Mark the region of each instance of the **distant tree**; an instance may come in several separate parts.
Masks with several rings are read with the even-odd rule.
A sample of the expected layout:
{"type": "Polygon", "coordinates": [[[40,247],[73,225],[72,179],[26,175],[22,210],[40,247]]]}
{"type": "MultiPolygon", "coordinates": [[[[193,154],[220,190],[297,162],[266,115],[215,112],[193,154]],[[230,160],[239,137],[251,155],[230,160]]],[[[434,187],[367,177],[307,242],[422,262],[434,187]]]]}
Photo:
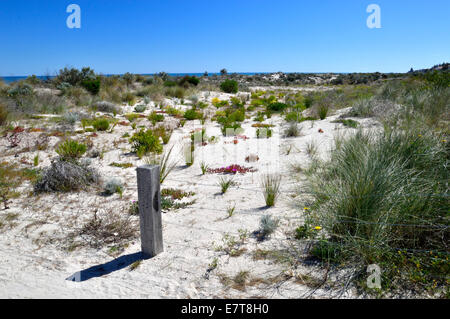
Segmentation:
{"type": "Polygon", "coordinates": [[[208,77],[209,75],[207,71],[205,71],[203,75],[204,77],[208,77]]]}
{"type": "Polygon", "coordinates": [[[127,85],[127,86],[132,84],[133,83],[135,78],[134,75],[128,72],[124,74],[123,77],[124,80],[127,85]]]}
{"type": "Polygon", "coordinates": [[[220,72],[222,76],[229,74],[228,73],[227,68],[226,70],[225,68],[220,71],[220,72]]]}
{"type": "Polygon", "coordinates": [[[159,76],[163,81],[167,81],[168,77],[169,77],[167,73],[165,72],[159,72],[158,74],[158,78],[159,76]]]}
{"type": "Polygon", "coordinates": [[[55,82],[61,83],[65,82],[71,84],[69,85],[75,86],[86,80],[95,80],[96,76],[94,70],[93,70],[88,67],[82,68],[80,72],[78,69],[74,68],[68,69],[67,67],[61,70],[60,70],[58,75],[55,80],[57,81],[55,82]]]}

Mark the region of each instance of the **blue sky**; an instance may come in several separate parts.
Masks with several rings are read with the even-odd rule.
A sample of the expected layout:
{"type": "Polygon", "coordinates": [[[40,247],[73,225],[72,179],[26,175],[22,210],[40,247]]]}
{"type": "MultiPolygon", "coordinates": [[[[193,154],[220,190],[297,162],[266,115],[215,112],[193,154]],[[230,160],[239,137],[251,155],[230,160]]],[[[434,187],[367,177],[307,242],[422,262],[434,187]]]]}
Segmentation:
{"type": "Polygon", "coordinates": [[[62,67],[69,66],[77,67],[90,66],[100,73],[151,73],[163,71],[172,73],[216,71],[226,67],[230,72],[406,72],[412,67],[419,69],[450,60],[450,1],[446,0],[340,0],[270,0],[194,0],[188,1],[166,0],[0,0],[0,35],[2,46],[0,53],[0,76],[53,74],[62,67]],[[368,4],[377,3],[381,8],[381,29],[369,29],[366,25],[368,4]],[[66,7],[73,2],[81,7],[81,29],[68,29],[66,7]]]}

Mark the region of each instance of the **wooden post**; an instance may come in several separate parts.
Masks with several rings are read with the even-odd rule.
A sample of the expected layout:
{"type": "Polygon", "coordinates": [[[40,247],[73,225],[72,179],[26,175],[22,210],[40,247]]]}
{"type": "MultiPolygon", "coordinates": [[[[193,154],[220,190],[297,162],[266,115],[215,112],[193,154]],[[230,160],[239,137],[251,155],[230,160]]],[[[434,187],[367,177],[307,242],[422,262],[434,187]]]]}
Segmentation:
{"type": "Polygon", "coordinates": [[[160,183],[160,167],[155,165],[146,165],[137,168],[138,197],[140,221],[141,243],[143,258],[150,258],[164,251],[163,250],[162,227],[161,206],[160,183]]]}

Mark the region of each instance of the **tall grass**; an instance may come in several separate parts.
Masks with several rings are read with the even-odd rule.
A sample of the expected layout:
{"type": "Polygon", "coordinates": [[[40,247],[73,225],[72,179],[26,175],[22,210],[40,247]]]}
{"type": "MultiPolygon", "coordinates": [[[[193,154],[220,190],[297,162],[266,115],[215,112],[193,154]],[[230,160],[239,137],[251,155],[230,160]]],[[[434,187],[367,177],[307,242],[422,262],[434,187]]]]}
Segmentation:
{"type": "MultiPolygon", "coordinates": [[[[399,250],[445,250],[448,242],[449,226],[448,213],[450,209],[448,183],[450,176],[448,168],[450,155],[449,144],[442,136],[410,130],[404,131],[387,129],[384,133],[376,135],[360,131],[348,139],[339,141],[339,146],[332,153],[331,159],[327,162],[310,177],[310,187],[315,199],[313,224],[322,226],[333,248],[333,255],[342,261],[361,263],[367,265],[373,263],[392,263],[399,267],[394,261],[399,250]]],[[[430,266],[425,271],[442,271],[441,266],[436,268],[430,264],[430,254],[422,259],[415,254],[418,264],[430,266]]]]}
{"type": "Polygon", "coordinates": [[[220,186],[222,194],[225,194],[229,188],[230,187],[236,184],[234,183],[233,178],[234,177],[220,177],[218,184],[220,186]]]}
{"type": "Polygon", "coordinates": [[[265,201],[267,207],[271,207],[275,205],[276,201],[280,194],[280,192],[281,176],[278,174],[266,174],[262,176],[261,182],[261,186],[263,189],[263,193],[265,201]]]}
{"type": "Polygon", "coordinates": [[[160,156],[155,156],[155,155],[147,157],[144,160],[145,163],[149,165],[159,165],[160,167],[160,183],[162,184],[171,172],[175,169],[178,164],[177,160],[176,162],[171,160],[171,156],[174,146],[172,146],[168,151],[164,153],[160,156]]]}

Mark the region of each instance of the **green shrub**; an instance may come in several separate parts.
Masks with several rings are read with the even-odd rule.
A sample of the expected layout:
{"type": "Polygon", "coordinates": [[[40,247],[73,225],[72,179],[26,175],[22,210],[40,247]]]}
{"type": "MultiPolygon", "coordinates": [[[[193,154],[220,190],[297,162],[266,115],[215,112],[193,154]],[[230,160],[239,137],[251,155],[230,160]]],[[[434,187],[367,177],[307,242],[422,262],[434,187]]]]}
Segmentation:
{"type": "Polygon", "coordinates": [[[243,122],[245,119],[245,113],[243,111],[237,110],[228,115],[228,120],[232,122],[243,122]]]}
{"type": "Polygon", "coordinates": [[[53,80],[57,83],[67,83],[73,86],[79,85],[81,83],[85,81],[94,80],[96,79],[96,76],[93,70],[88,67],[85,67],[80,70],[73,68],[70,69],[66,68],[60,70],[58,76],[53,80]]]}
{"type": "Polygon", "coordinates": [[[329,107],[325,105],[320,105],[318,109],[318,114],[320,119],[323,120],[326,118],[329,110],[329,107]]]}
{"type": "Polygon", "coordinates": [[[165,87],[173,87],[177,86],[177,83],[174,81],[167,80],[169,81],[165,81],[164,84],[165,87]]]}
{"type": "Polygon", "coordinates": [[[82,157],[87,150],[87,146],[84,144],[78,143],[77,141],[71,140],[66,140],[57,147],[56,151],[58,155],[59,155],[61,160],[66,161],[74,161],[82,157]]]}
{"type": "Polygon", "coordinates": [[[202,113],[197,111],[194,109],[190,109],[186,111],[185,110],[184,117],[185,119],[189,120],[202,119],[203,115],[202,113]]]}
{"type": "Polygon", "coordinates": [[[267,110],[273,112],[281,112],[285,110],[288,106],[286,104],[278,102],[275,102],[268,105],[267,110]]]}
{"type": "Polygon", "coordinates": [[[190,86],[188,85],[190,84],[194,86],[196,86],[198,85],[200,81],[197,77],[193,76],[184,76],[179,82],[178,84],[181,86],[186,87],[190,86]]]}
{"type": "Polygon", "coordinates": [[[100,89],[100,79],[97,79],[93,80],[84,80],[81,84],[85,89],[91,93],[91,94],[96,95],[99,93],[100,89]]]}
{"type": "Polygon", "coordinates": [[[225,81],[221,83],[220,87],[223,92],[228,93],[237,93],[239,88],[238,82],[234,80],[225,80],[225,81]]]}
{"type": "Polygon", "coordinates": [[[99,119],[95,119],[92,123],[92,125],[96,131],[106,131],[109,129],[110,125],[108,119],[104,118],[97,118],[99,119]]]}
{"type": "Polygon", "coordinates": [[[162,153],[163,149],[162,145],[160,143],[159,137],[155,136],[152,130],[146,130],[142,129],[133,135],[130,139],[130,143],[132,143],[132,151],[136,153],[139,158],[141,158],[146,154],[150,153],[150,152],[159,154],[162,153]]]}
{"type": "Polygon", "coordinates": [[[153,123],[154,126],[157,122],[163,122],[164,120],[164,116],[163,114],[159,114],[154,111],[149,115],[148,119],[153,123]]]}

